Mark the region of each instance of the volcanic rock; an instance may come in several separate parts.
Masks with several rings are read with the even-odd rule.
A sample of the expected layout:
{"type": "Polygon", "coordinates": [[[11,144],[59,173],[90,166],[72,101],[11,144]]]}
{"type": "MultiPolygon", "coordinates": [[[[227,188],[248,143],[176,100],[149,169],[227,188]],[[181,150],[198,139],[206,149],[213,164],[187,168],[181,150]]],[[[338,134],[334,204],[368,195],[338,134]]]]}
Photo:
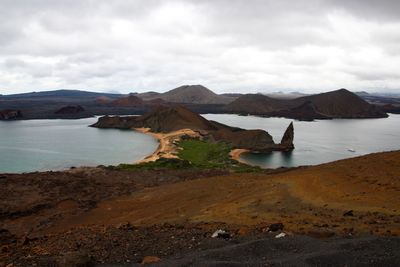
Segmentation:
{"type": "Polygon", "coordinates": [[[84,112],[85,110],[82,106],[78,105],[67,105],[69,106],[65,106],[56,111],[55,114],[74,114],[84,112]]]}
{"type": "Polygon", "coordinates": [[[276,223],[269,225],[268,230],[268,231],[273,232],[280,231],[284,229],[284,225],[281,223],[276,223]]]}
{"type": "Polygon", "coordinates": [[[22,118],[22,112],[19,110],[7,109],[5,110],[1,110],[0,113],[0,120],[11,120],[15,119],[22,118]]]}
{"type": "Polygon", "coordinates": [[[294,135],[294,131],[293,122],[291,122],[285,132],[281,140],[280,145],[286,150],[290,150],[294,149],[294,143],[293,145],[294,135]]]}

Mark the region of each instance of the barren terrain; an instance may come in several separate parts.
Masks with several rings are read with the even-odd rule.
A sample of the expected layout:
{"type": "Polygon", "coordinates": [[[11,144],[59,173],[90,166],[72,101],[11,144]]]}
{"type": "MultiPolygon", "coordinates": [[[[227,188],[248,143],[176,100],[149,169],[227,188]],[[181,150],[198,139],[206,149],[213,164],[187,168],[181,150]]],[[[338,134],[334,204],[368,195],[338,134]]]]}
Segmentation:
{"type": "MultiPolygon", "coordinates": [[[[400,151],[395,151],[364,156],[311,167],[251,173],[233,173],[222,170],[175,170],[127,171],[104,168],[79,168],[64,172],[55,172],[20,174],[2,174],[0,178],[1,236],[1,253],[0,262],[4,264],[13,263],[15,267],[36,264],[47,266],[80,256],[73,253],[83,253],[94,263],[141,262],[145,256],[154,256],[166,262],[177,256],[230,246],[235,242],[250,244],[255,240],[269,238],[282,231],[288,234],[287,242],[304,242],[298,239],[304,235],[316,238],[329,238],[338,245],[336,237],[374,236],[383,242],[400,243],[388,238],[400,236],[400,151]],[[215,229],[223,229],[230,233],[229,241],[210,238],[215,229]],[[282,222],[283,229],[279,228],[272,236],[267,233],[271,225],[282,222]]],[[[395,253],[380,259],[399,259],[395,253]]]]}

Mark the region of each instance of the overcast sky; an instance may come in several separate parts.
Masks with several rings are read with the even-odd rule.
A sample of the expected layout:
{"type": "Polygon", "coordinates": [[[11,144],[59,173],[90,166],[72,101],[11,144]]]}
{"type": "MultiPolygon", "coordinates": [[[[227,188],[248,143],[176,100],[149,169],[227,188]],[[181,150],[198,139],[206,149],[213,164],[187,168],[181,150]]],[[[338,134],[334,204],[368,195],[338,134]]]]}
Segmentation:
{"type": "Polygon", "coordinates": [[[0,94],[65,88],[98,91],[139,92],[151,90],[162,92],[186,84],[202,84],[218,93],[229,92],[262,92],[285,91],[321,92],[341,88],[353,90],[400,92],[400,1],[396,0],[229,0],[189,0],[183,1],[131,0],[0,0],[0,94]]]}

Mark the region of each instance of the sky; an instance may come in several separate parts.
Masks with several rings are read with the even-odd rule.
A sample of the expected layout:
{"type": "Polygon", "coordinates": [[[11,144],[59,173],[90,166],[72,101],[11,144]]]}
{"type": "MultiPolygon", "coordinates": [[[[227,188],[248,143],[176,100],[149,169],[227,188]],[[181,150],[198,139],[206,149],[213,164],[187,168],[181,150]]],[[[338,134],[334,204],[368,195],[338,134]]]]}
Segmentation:
{"type": "Polygon", "coordinates": [[[154,91],[163,92],[185,84],[201,84],[218,93],[292,92],[299,91],[306,93],[322,92],[343,88],[354,91],[383,92],[400,92],[400,1],[394,0],[170,0],[0,0],[0,94],[59,89],[75,89],[119,93],[154,91]]]}

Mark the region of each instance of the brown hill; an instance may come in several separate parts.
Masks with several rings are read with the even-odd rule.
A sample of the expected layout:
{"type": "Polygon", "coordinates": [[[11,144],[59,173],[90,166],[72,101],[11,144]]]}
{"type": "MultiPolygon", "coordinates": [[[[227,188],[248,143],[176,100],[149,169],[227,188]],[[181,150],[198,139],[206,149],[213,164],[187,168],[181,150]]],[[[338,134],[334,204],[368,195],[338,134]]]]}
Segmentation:
{"type": "Polygon", "coordinates": [[[119,98],[111,102],[114,105],[118,106],[133,107],[142,106],[144,105],[144,101],[140,98],[136,96],[132,95],[128,95],[130,96],[119,98]]]}
{"type": "Polygon", "coordinates": [[[293,127],[290,125],[284,138],[285,142],[281,144],[275,144],[270,134],[263,130],[248,130],[232,127],[212,121],[209,121],[198,114],[193,112],[188,109],[181,106],[173,107],[159,107],[152,111],[140,116],[121,117],[115,116],[106,116],[99,118],[98,122],[91,126],[101,128],[118,128],[122,129],[139,128],[149,128],[153,132],[167,133],[184,129],[190,129],[195,131],[199,131],[201,135],[206,136],[213,141],[220,142],[228,142],[235,148],[241,148],[256,151],[287,150],[293,149],[293,127]]]}
{"type": "Polygon", "coordinates": [[[380,110],[375,106],[370,104],[355,94],[345,89],[342,89],[334,91],[308,96],[295,99],[296,102],[303,103],[309,101],[314,105],[317,112],[322,115],[333,118],[376,118],[387,117],[386,113],[380,110]]]}
{"type": "Polygon", "coordinates": [[[271,98],[267,96],[250,94],[240,97],[226,106],[225,110],[229,112],[236,113],[271,116],[279,116],[303,120],[342,118],[378,118],[387,117],[387,114],[377,107],[370,104],[355,94],[345,89],[341,89],[335,91],[297,98],[288,100],[271,98]]]}
{"type": "Polygon", "coordinates": [[[150,92],[137,95],[145,100],[149,100],[159,98],[167,102],[177,103],[196,104],[226,104],[232,102],[235,98],[235,97],[219,95],[215,93],[209,89],[201,85],[185,85],[161,94],[150,92]]]}
{"type": "Polygon", "coordinates": [[[113,101],[113,99],[109,97],[105,96],[100,96],[95,99],[96,103],[103,104],[107,104],[113,101]]]}
{"type": "Polygon", "coordinates": [[[137,96],[144,100],[151,100],[157,98],[159,98],[160,93],[152,91],[148,91],[150,92],[140,93],[136,94],[136,96],[137,96]]]}
{"type": "Polygon", "coordinates": [[[286,109],[290,107],[296,105],[289,101],[280,99],[276,99],[260,94],[247,94],[238,98],[226,106],[226,110],[230,112],[236,113],[240,113],[258,115],[264,115],[274,111],[286,109]]]}
{"type": "Polygon", "coordinates": [[[216,130],[215,126],[210,122],[201,116],[181,106],[176,106],[174,107],[159,107],[141,116],[117,117],[119,116],[106,116],[99,118],[98,122],[93,125],[94,127],[103,128],[121,128],[125,129],[134,128],[149,128],[153,132],[157,132],[166,133],[182,129],[203,130],[216,130]]]}

